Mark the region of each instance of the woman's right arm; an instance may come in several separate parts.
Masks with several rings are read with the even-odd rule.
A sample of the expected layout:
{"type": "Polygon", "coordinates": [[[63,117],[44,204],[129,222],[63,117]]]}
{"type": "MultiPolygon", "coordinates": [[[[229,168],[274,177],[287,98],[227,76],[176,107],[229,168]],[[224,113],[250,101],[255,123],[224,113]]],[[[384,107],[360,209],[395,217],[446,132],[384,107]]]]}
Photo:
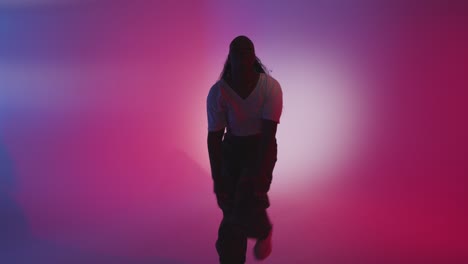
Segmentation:
{"type": "Polygon", "coordinates": [[[211,173],[214,183],[214,193],[222,193],[222,188],[220,180],[221,179],[222,157],[222,138],[224,133],[224,129],[217,131],[209,131],[208,133],[207,142],[211,169],[211,173]]]}

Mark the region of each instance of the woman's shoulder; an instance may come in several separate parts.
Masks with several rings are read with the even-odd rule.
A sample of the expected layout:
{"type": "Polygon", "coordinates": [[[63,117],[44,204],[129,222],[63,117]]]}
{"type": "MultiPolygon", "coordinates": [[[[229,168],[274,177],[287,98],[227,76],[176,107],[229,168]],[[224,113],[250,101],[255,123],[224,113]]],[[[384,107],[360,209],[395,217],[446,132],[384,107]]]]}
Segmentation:
{"type": "Polygon", "coordinates": [[[279,85],[279,84],[278,80],[271,75],[270,74],[262,73],[263,74],[265,79],[266,79],[268,84],[271,85],[279,85]]]}
{"type": "Polygon", "coordinates": [[[225,82],[221,79],[219,80],[218,80],[213,84],[209,90],[208,94],[208,98],[212,100],[222,99],[220,98],[222,98],[223,90],[222,92],[224,85],[225,87],[225,82]]]}
{"type": "Polygon", "coordinates": [[[218,80],[210,87],[209,92],[210,93],[216,92],[220,90],[222,83],[221,84],[222,80],[218,80]]]}
{"type": "Polygon", "coordinates": [[[270,93],[271,92],[277,92],[278,90],[281,91],[281,86],[277,79],[270,75],[265,73],[263,73],[265,80],[265,88],[266,92],[270,93]]]}

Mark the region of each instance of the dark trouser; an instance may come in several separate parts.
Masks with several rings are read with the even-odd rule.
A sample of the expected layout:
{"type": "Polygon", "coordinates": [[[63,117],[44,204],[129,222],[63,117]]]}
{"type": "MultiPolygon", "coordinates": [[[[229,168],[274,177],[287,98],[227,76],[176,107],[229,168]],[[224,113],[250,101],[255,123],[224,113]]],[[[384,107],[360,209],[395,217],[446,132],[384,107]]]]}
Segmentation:
{"type": "Polygon", "coordinates": [[[267,237],[272,227],[271,223],[267,214],[266,209],[270,206],[267,192],[258,192],[255,190],[268,190],[271,183],[273,169],[275,165],[277,157],[277,149],[276,140],[271,144],[275,145],[267,156],[267,169],[261,180],[258,175],[251,175],[252,169],[257,161],[258,149],[260,145],[259,135],[243,137],[238,137],[229,135],[225,135],[223,142],[223,170],[221,179],[218,179],[218,184],[222,186],[222,193],[216,193],[218,205],[223,210],[223,218],[218,231],[218,238],[216,242],[216,248],[220,259],[220,263],[245,263],[247,246],[247,238],[253,238],[262,239],[267,237]]]}

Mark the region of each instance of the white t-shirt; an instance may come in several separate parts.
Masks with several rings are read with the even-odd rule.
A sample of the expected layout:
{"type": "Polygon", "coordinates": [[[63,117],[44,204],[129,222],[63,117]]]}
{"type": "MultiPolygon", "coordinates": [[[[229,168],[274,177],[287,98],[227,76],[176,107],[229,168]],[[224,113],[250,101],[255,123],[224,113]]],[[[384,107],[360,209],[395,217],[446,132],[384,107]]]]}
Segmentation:
{"type": "Polygon", "coordinates": [[[246,136],[261,133],[262,119],[267,119],[279,123],[282,111],[283,102],[282,101],[282,90],[280,85],[276,79],[264,73],[260,73],[259,79],[254,89],[248,97],[243,99],[222,79],[216,82],[211,88],[207,97],[207,105],[208,127],[208,131],[218,131],[227,127],[227,132],[237,136],[246,136]]]}

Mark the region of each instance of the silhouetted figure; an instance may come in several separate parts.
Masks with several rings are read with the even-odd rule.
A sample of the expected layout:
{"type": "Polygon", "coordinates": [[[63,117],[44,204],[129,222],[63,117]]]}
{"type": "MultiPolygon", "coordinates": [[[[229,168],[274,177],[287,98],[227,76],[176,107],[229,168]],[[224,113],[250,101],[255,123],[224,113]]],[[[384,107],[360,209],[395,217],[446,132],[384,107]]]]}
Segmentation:
{"type": "Polygon", "coordinates": [[[238,36],[231,42],[228,56],[219,80],[212,86],[207,97],[208,135],[208,148],[212,175],[218,206],[223,210],[223,218],[219,228],[216,247],[221,263],[246,263],[247,238],[256,238],[257,242],[254,248],[254,254],[257,259],[264,259],[270,255],[271,247],[272,225],[267,214],[266,210],[270,205],[268,195],[272,178],[272,174],[277,158],[276,132],[282,111],[282,91],[278,82],[269,75],[255,54],[254,46],[251,40],[245,36],[238,36]]]}

